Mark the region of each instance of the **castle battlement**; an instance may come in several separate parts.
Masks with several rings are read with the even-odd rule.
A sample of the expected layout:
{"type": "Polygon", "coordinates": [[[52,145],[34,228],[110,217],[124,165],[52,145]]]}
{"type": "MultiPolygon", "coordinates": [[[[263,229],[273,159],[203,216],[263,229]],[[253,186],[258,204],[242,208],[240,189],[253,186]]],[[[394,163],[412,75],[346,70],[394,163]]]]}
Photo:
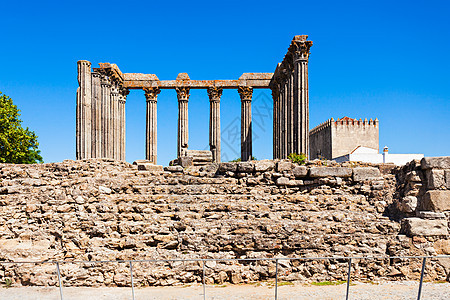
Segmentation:
{"type": "Polygon", "coordinates": [[[332,118],[320,124],[311,130],[309,134],[311,159],[322,157],[329,159],[333,159],[340,156],[348,154],[354,149],[359,146],[375,149],[378,151],[379,147],[378,143],[379,133],[379,121],[377,118],[373,119],[357,119],[346,117],[335,120],[332,118]]]}

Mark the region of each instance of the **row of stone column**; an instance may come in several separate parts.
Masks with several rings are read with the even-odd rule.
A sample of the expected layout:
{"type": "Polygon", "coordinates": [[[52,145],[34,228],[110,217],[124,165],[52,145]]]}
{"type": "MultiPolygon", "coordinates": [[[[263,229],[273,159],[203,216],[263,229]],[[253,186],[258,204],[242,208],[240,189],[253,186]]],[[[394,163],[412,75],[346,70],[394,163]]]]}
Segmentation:
{"type": "Polygon", "coordinates": [[[87,61],[78,61],[78,79],[79,87],[77,91],[76,146],[76,155],[77,159],[97,158],[108,158],[120,160],[125,160],[125,102],[129,91],[123,88],[118,80],[109,74],[103,74],[91,71],[91,63],[87,61]]]}
{"type": "MultiPolygon", "coordinates": [[[[146,159],[156,164],[157,160],[157,97],[160,92],[159,87],[144,88],[147,103],[146,114],[146,159]]],[[[209,137],[210,150],[212,153],[214,162],[221,162],[221,145],[220,122],[220,100],[223,89],[220,87],[211,87],[207,89],[210,102],[209,137]]],[[[251,160],[252,156],[252,135],[251,112],[251,102],[253,89],[250,87],[239,87],[238,89],[241,99],[241,161],[251,160]]],[[[190,87],[176,87],[178,102],[178,124],[177,147],[177,153],[178,157],[185,155],[188,148],[189,131],[188,128],[188,104],[190,93],[190,87]]]]}
{"type": "Polygon", "coordinates": [[[308,66],[309,50],[312,45],[312,41],[306,41],[307,36],[296,36],[292,41],[287,53],[282,63],[278,64],[270,84],[272,90],[273,102],[273,158],[286,158],[291,153],[304,154],[308,157],[309,151],[309,107],[308,66]]]}

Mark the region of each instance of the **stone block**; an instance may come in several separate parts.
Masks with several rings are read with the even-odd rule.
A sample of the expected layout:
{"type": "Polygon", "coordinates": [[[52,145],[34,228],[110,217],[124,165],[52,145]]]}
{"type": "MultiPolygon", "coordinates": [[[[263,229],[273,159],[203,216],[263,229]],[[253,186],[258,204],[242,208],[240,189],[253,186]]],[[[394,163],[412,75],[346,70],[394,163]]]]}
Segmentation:
{"type": "Polygon", "coordinates": [[[403,213],[404,212],[410,213],[415,211],[417,206],[417,201],[418,203],[417,197],[413,196],[406,196],[404,197],[403,197],[400,203],[400,209],[403,213]]]}
{"type": "Polygon", "coordinates": [[[426,171],[427,185],[428,189],[438,189],[442,187],[445,187],[445,174],[444,170],[436,169],[429,169],[426,171]]]}
{"type": "Polygon", "coordinates": [[[164,171],[163,166],[159,165],[155,165],[151,163],[141,163],[136,166],[138,166],[138,170],[144,171],[157,172],[162,172],[164,171]]]}
{"type": "Polygon", "coordinates": [[[237,170],[238,172],[247,173],[253,173],[255,169],[255,166],[253,162],[248,161],[246,162],[239,162],[237,166],[237,170]]]}
{"type": "Polygon", "coordinates": [[[178,165],[179,166],[170,166],[164,167],[164,171],[179,173],[184,171],[183,167],[182,167],[178,165]]]}
{"type": "Polygon", "coordinates": [[[353,168],[353,173],[352,171],[353,176],[353,180],[356,182],[361,182],[361,181],[377,179],[381,177],[381,173],[379,169],[378,168],[370,167],[356,167],[358,168],[353,168]]]}
{"type": "Polygon", "coordinates": [[[352,175],[352,170],[351,168],[341,167],[311,167],[310,172],[310,176],[313,177],[326,177],[330,176],[335,177],[351,177],[352,175]]]}
{"type": "Polygon", "coordinates": [[[291,171],[293,169],[294,165],[291,161],[287,160],[282,160],[277,163],[277,171],[280,172],[287,171],[291,171]]]}
{"type": "Polygon", "coordinates": [[[448,234],[447,222],[446,220],[436,219],[433,220],[429,219],[422,219],[414,217],[412,218],[407,218],[403,219],[402,227],[405,233],[409,236],[439,236],[448,234]]]}
{"type": "Polygon", "coordinates": [[[294,176],[298,178],[299,177],[305,177],[307,175],[308,171],[307,167],[305,166],[297,166],[292,170],[294,175],[294,176]]]}
{"type": "Polygon", "coordinates": [[[270,160],[263,160],[259,161],[255,161],[255,171],[258,172],[262,172],[271,171],[275,168],[275,164],[274,161],[270,160]]]}
{"type": "Polygon", "coordinates": [[[237,170],[237,163],[233,162],[223,162],[225,163],[220,163],[219,168],[219,172],[225,173],[226,172],[236,172],[237,170]]]}
{"type": "Polygon", "coordinates": [[[422,169],[430,169],[434,168],[439,169],[450,169],[450,156],[446,156],[442,157],[424,157],[421,161],[421,165],[422,169]]]}
{"type": "Polygon", "coordinates": [[[423,197],[423,206],[424,210],[436,211],[439,212],[446,211],[450,211],[450,191],[448,190],[429,190],[431,191],[427,191],[423,197]]]}
{"type": "Polygon", "coordinates": [[[276,184],[279,185],[283,186],[284,185],[288,185],[289,181],[290,180],[286,177],[280,177],[276,180],[276,184]]]}
{"type": "Polygon", "coordinates": [[[189,156],[182,156],[177,159],[177,164],[183,167],[184,168],[195,165],[194,164],[194,158],[189,156]]]}
{"type": "Polygon", "coordinates": [[[421,211],[420,211],[419,210],[416,214],[417,217],[424,219],[446,219],[446,217],[444,213],[440,212],[421,211]]]}
{"type": "Polygon", "coordinates": [[[280,186],[284,186],[293,187],[300,186],[304,185],[304,182],[301,180],[290,180],[286,177],[281,177],[277,179],[276,184],[280,186]]]}

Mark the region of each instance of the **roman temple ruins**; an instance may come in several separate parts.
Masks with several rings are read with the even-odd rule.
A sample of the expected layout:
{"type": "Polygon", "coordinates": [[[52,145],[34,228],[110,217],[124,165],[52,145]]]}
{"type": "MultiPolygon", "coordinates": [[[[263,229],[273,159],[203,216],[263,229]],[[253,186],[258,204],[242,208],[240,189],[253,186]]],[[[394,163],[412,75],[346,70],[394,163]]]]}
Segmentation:
{"type": "Polygon", "coordinates": [[[178,104],[178,136],[177,151],[178,159],[192,157],[191,162],[202,161],[220,162],[221,147],[220,128],[220,100],[223,89],[237,89],[241,100],[241,161],[247,161],[252,159],[252,118],[251,107],[253,90],[271,88],[273,97],[273,158],[286,158],[290,152],[309,154],[309,107],[308,84],[308,61],[312,42],[307,40],[307,35],[299,35],[294,37],[282,62],[277,65],[274,73],[245,73],[236,80],[191,80],[187,73],[180,73],[175,80],[159,80],[155,74],[123,73],[116,64],[100,63],[98,68],[91,68],[91,62],[84,60],[78,61],[78,79],[76,121],[76,159],[97,158],[108,158],[125,161],[125,108],[127,95],[131,89],[140,89],[144,91],[147,105],[146,114],[146,160],[156,164],[157,158],[157,96],[163,89],[176,89],[178,104]],[[189,150],[188,110],[189,94],[191,89],[205,89],[210,101],[209,136],[210,151],[189,150]]]}

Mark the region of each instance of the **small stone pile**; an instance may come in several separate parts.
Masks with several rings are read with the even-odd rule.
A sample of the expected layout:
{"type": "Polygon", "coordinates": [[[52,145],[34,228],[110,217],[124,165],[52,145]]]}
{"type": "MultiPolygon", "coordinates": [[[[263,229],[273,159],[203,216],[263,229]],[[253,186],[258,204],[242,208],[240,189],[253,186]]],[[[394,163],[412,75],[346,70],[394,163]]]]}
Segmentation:
{"type": "MultiPolygon", "coordinates": [[[[448,190],[434,174],[447,174],[445,168],[417,161],[401,169],[392,166],[313,161],[303,165],[294,164],[288,160],[273,160],[212,164],[201,166],[156,166],[144,161],[130,164],[103,158],[36,165],[0,165],[0,261],[87,261],[110,260],[227,258],[247,259],[251,258],[339,256],[376,256],[450,254],[450,245],[447,228],[437,231],[418,231],[408,219],[448,221],[448,208],[444,213],[445,218],[425,219],[415,213],[446,208],[426,194],[448,190]],[[428,189],[428,179],[438,182],[433,189],[428,189]]],[[[130,286],[129,267],[127,263],[63,263],[61,268],[64,284],[68,286],[130,286]]],[[[135,263],[133,267],[135,285],[177,285],[202,281],[203,263],[173,261],[157,263],[135,263]]],[[[270,279],[275,276],[275,263],[271,261],[207,261],[205,268],[207,284],[239,283],[270,279]]],[[[342,259],[313,261],[287,260],[279,260],[279,280],[303,281],[346,280],[347,261],[342,259]]],[[[353,260],[352,280],[401,279],[418,279],[422,261],[399,259],[353,260]]],[[[13,264],[0,266],[0,282],[10,281],[14,285],[56,285],[57,281],[54,264],[13,264]]],[[[448,280],[450,271],[448,260],[429,260],[426,270],[426,280],[448,280]]]]}

